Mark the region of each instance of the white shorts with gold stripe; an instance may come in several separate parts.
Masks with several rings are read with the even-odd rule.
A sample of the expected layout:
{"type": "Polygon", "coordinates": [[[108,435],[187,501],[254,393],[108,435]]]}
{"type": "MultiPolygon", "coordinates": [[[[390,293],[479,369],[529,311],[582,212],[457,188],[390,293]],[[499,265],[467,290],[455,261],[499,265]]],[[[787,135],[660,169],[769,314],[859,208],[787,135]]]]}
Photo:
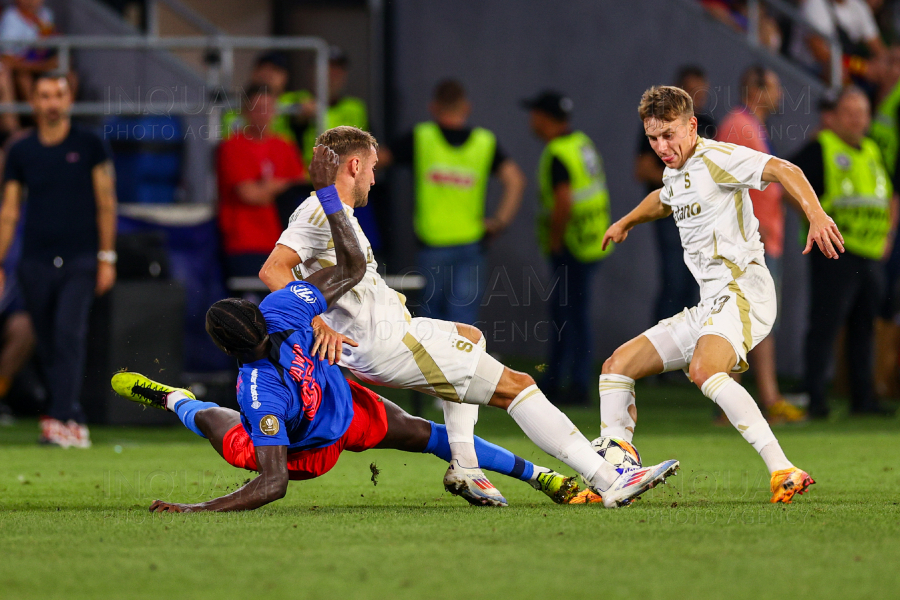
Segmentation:
{"type": "Polygon", "coordinates": [[[413,318],[410,322],[408,331],[394,343],[380,343],[377,364],[377,374],[360,372],[350,369],[356,376],[368,383],[403,389],[414,389],[448,401],[478,404],[487,404],[495,390],[503,371],[503,366],[484,351],[484,340],[480,343],[474,343],[458,334],[455,323],[427,318],[413,318]]]}
{"type": "Polygon", "coordinates": [[[753,263],[741,275],[712,297],[703,299],[699,304],[659,323],[644,333],[662,358],[665,372],[686,368],[690,364],[698,339],[705,335],[717,335],[727,340],[734,349],[737,359],[733,372],[747,371],[747,354],[770,333],[777,315],[777,302],[774,281],[767,268],[753,263]]]}

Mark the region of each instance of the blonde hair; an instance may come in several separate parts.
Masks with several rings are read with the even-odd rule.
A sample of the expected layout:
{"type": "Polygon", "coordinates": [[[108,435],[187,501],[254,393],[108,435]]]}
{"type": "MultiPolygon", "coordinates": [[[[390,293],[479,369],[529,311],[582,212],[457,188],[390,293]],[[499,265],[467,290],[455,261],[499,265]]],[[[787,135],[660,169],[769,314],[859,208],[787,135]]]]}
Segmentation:
{"type": "Polygon", "coordinates": [[[339,126],[325,131],[316,138],[315,145],[324,145],[336,153],[342,161],[352,155],[361,153],[370,149],[377,150],[378,144],[374,136],[370,133],[352,126],[339,126]]]}
{"type": "Polygon", "coordinates": [[[643,121],[649,118],[653,118],[666,122],[673,121],[683,116],[691,117],[694,113],[692,97],[684,90],[674,86],[652,86],[643,93],[638,108],[640,119],[643,121]]]}

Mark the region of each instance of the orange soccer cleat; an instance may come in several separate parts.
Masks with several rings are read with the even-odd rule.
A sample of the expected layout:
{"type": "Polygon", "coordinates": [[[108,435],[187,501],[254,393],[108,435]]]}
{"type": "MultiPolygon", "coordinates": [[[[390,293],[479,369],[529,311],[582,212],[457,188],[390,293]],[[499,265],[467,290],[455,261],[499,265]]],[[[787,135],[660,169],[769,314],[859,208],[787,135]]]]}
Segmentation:
{"type": "Polygon", "coordinates": [[[803,494],[815,481],[804,471],[795,467],[776,471],[772,474],[770,486],[773,494],[771,499],[771,503],[792,503],[792,499],[795,494],[803,494]]]}
{"type": "Polygon", "coordinates": [[[579,504],[587,504],[602,503],[602,497],[598,494],[589,489],[584,489],[573,496],[565,503],[570,505],[579,504]]]}

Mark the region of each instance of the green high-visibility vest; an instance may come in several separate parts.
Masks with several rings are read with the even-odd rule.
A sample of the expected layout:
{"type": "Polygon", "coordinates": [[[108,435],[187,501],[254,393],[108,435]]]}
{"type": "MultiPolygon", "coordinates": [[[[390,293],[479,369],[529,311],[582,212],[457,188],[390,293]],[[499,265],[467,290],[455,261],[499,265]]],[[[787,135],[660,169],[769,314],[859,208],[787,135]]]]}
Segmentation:
{"type": "Polygon", "coordinates": [[[538,218],[538,232],[541,245],[545,252],[549,252],[550,224],[554,201],[551,168],[554,157],[560,160],[569,172],[572,197],[572,207],[569,220],[564,233],[564,243],[571,254],[581,262],[592,262],[605,257],[612,248],[602,251],[602,238],[610,223],[609,206],[609,197],[602,160],[590,138],[580,131],[555,138],[546,146],[539,161],[538,176],[541,203],[538,218]]]}
{"type": "Polygon", "coordinates": [[[864,258],[880,259],[884,251],[891,223],[890,216],[890,206],[892,187],[880,151],[874,141],[864,137],[860,149],[848,145],[830,130],[824,130],[817,136],[822,148],[824,167],[824,193],[820,200],[823,208],[834,220],[843,236],[845,249],[864,258]]]}
{"type": "MultiPolygon", "coordinates": [[[[368,119],[366,106],[363,100],[355,97],[345,96],[333,105],[328,107],[326,114],[326,130],[339,126],[351,126],[368,131],[368,119]]],[[[308,167],[311,161],[318,130],[314,117],[312,121],[302,134],[302,146],[303,158],[308,167]]],[[[303,90],[297,93],[298,97],[297,102],[304,102],[314,97],[309,91],[303,90]]]]}
{"type": "Polygon", "coordinates": [[[889,174],[893,174],[896,167],[897,156],[900,145],[900,133],[898,129],[897,114],[900,107],[900,83],[898,83],[887,97],[881,102],[877,108],[870,128],[869,135],[875,142],[881,151],[884,162],[889,174]]]}
{"type": "Polygon", "coordinates": [[[414,227],[418,238],[427,246],[453,246],[473,243],[481,240],[485,233],[484,218],[487,186],[496,149],[496,139],[493,133],[483,128],[474,128],[465,143],[458,147],[449,145],[436,122],[425,122],[417,125],[413,131],[415,194],[414,227]]]}
{"type": "MultiPolygon", "coordinates": [[[[246,123],[239,110],[232,110],[224,113],[222,117],[222,139],[227,139],[241,132],[246,123]]],[[[290,123],[290,115],[283,112],[273,117],[270,127],[273,133],[277,136],[292,144],[296,144],[296,137],[290,123]]],[[[280,109],[302,102],[302,92],[286,92],[278,97],[276,106],[280,109]]]]}

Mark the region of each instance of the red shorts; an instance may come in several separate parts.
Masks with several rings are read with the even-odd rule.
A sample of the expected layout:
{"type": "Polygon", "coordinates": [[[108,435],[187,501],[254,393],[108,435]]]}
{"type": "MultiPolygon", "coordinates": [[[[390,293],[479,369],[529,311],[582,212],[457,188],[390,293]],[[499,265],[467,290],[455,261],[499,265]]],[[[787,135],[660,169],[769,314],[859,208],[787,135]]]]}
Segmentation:
{"type": "MultiPolygon", "coordinates": [[[[331,445],[321,448],[305,450],[288,454],[288,466],[290,480],[302,480],[316,478],[326,473],[334,467],[342,451],[361,452],[375,447],[385,436],[388,428],[385,408],[380,396],[368,389],[352,381],[347,381],[350,387],[354,411],[352,420],[345,434],[331,445]]],[[[223,453],[226,461],[236,467],[257,471],[255,448],[249,435],[241,423],[226,432],[223,441],[223,453]]]]}

